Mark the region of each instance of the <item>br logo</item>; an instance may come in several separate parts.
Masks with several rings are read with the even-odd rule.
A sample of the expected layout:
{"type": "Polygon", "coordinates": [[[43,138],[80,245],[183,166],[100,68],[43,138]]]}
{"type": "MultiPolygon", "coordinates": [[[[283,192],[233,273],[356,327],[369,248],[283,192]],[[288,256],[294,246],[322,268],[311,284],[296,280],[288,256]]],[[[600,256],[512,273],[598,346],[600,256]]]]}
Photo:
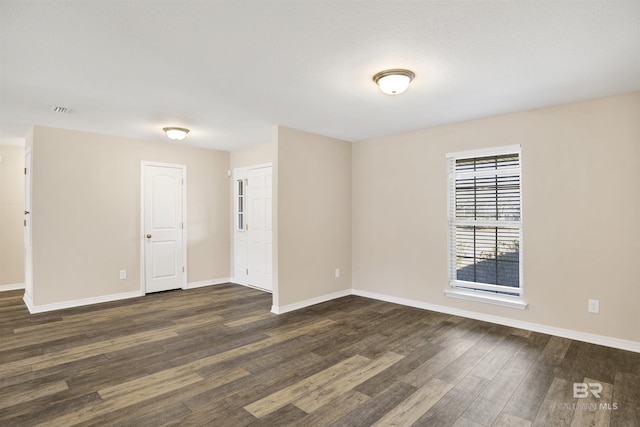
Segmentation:
{"type": "Polygon", "coordinates": [[[587,398],[590,392],[594,397],[599,399],[603,388],[600,383],[573,383],[573,398],[587,398]]]}

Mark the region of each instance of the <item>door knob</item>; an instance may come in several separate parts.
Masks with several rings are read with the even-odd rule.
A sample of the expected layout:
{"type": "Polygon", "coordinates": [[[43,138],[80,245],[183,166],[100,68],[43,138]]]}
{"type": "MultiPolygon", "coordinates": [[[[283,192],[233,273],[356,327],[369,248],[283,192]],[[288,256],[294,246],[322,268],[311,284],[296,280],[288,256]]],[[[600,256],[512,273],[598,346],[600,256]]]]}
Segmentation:
{"type": "Polygon", "coordinates": [[[149,239],[153,236],[151,234],[147,234],[146,237],[147,238],[149,239]]]}

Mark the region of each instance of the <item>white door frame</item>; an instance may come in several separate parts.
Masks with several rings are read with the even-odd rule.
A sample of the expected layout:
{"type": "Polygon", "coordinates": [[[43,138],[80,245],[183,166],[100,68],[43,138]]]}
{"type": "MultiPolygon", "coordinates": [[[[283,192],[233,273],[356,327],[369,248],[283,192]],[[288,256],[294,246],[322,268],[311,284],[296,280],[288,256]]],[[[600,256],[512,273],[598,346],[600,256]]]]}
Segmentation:
{"type": "MultiPolygon", "coordinates": [[[[235,283],[241,284],[246,286],[250,286],[247,281],[236,274],[238,269],[237,248],[237,223],[236,212],[238,195],[237,194],[237,183],[238,179],[246,179],[248,175],[249,170],[273,167],[272,163],[266,163],[258,164],[245,167],[234,168],[232,173],[233,185],[232,195],[233,199],[232,207],[233,211],[232,218],[233,242],[234,242],[232,280],[235,283]]],[[[246,222],[247,214],[245,209],[245,223],[246,222]]],[[[257,289],[265,291],[265,289],[257,288],[257,289]]],[[[246,210],[246,201],[245,199],[245,208],[246,210]]]]}
{"type": "Polygon", "coordinates": [[[140,198],[140,225],[139,236],[140,258],[140,291],[141,295],[146,295],[145,248],[145,206],[145,167],[149,166],[170,167],[182,170],[182,176],[184,184],[182,188],[183,195],[182,200],[183,219],[184,225],[182,229],[183,255],[183,265],[185,269],[183,276],[182,289],[186,289],[188,281],[187,278],[187,213],[187,180],[186,165],[163,163],[157,162],[141,161],[141,168],[140,181],[141,185],[140,198]]]}
{"type": "Polygon", "coordinates": [[[32,226],[33,208],[32,202],[33,182],[33,172],[32,168],[33,162],[33,154],[32,147],[28,146],[25,151],[25,166],[25,173],[24,202],[25,220],[29,222],[28,229],[25,221],[24,235],[24,241],[25,246],[24,253],[24,271],[25,293],[23,298],[30,312],[32,311],[33,303],[33,244],[32,240],[33,230],[32,226]],[[29,246],[27,248],[27,238],[29,246]],[[27,208],[30,212],[27,214],[27,208]],[[27,183],[27,178],[29,182],[27,183]]]}

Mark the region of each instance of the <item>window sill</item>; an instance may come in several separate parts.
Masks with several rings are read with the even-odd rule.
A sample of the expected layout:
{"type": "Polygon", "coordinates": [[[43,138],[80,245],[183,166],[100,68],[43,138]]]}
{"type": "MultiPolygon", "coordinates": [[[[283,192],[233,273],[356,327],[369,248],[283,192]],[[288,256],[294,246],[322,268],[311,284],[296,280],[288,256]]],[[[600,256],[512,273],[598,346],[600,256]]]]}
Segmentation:
{"type": "Polygon", "coordinates": [[[444,294],[449,297],[450,297],[497,305],[523,310],[527,308],[528,304],[519,297],[500,296],[488,295],[482,292],[450,288],[444,290],[444,294]]]}

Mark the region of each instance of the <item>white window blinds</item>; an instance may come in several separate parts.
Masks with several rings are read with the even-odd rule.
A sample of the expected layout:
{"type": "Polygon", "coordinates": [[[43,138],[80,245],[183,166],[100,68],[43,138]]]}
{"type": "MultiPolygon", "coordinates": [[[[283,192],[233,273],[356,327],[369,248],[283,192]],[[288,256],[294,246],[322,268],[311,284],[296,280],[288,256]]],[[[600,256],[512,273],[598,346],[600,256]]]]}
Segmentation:
{"type": "Polygon", "coordinates": [[[507,147],[498,149],[448,155],[449,167],[449,209],[450,285],[459,288],[517,296],[522,294],[521,279],[521,174],[520,159],[521,155],[519,147],[507,147]]]}

